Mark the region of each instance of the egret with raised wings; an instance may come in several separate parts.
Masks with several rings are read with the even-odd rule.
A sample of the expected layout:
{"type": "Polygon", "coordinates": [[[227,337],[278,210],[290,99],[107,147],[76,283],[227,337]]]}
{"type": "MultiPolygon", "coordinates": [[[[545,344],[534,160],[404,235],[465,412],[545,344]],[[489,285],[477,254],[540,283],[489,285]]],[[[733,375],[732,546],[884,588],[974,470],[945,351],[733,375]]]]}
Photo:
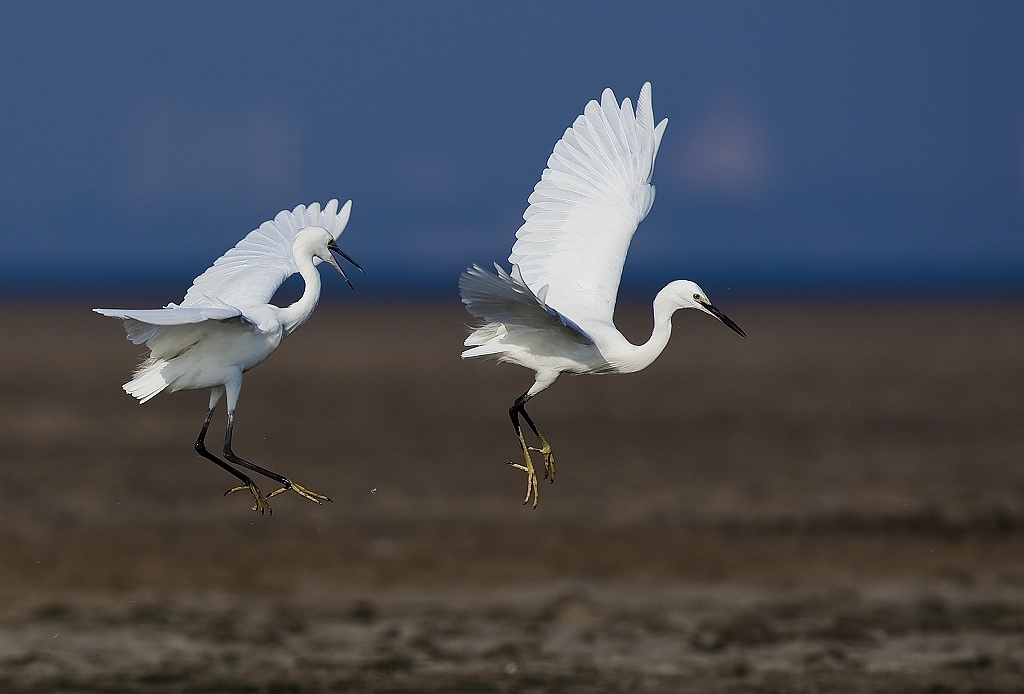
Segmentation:
{"type": "Polygon", "coordinates": [[[673,281],[658,293],[653,301],[654,325],[652,337],[643,345],[630,344],[614,326],[613,315],[622,268],[632,236],[653,205],[655,189],[650,183],[657,151],[668,120],[654,124],[650,82],[640,90],[635,112],[628,97],[619,105],[611,89],[605,89],[600,102],[592,100],[554,147],[540,181],[536,184],[510,256],[511,273],[495,264],[497,275],[474,265],[462,274],[458,286],[467,311],[484,322],[467,337],[462,358],[486,358],[518,364],[535,372],[534,384],[514,402],[508,412],[524,455],[524,464],[512,465],[528,474],[526,500],[537,506],[539,491],[531,450],[543,456],[544,475],[554,481],[554,458],[550,445],[524,408],[533,397],[553,384],[561,373],[584,374],[632,373],[648,367],[668,345],[672,315],[680,308],[694,308],[715,317],[743,337],[746,333],[715,306],[697,284],[688,280],[673,281]],[[540,447],[527,445],[521,426],[521,416],[537,438],[540,447]]]}
{"type": "Polygon", "coordinates": [[[196,452],[238,478],[242,484],[225,492],[250,491],[255,511],[271,512],[268,499],[289,489],[318,504],[331,499],[300,486],[284,476],[240,458],[232,451],[232,432],[243,373],[264,361],[285,338],[309,319],[321,294],[321,278],[316,266],[322,261],[329,263],[352,285],[332,253],[336,253],[362,272],[362,268],[335,244],[350,219],[351,200],[338,210],[338,200],[331,200],[322,210],[318,202],[283,211],[244,237],[193,282],[179,306],[173,303],[159,309],[93,309],[102,315],[123,319],[127,335],[134,344],[146,343],[151,353],[122,388],[143,403],[163,391],[211,389],[208,412],[195,445],[196,452]],[[266,497],[247,474],[210,453],[205,446],[205,438],[217,404],[226,394],[227,414],[223,455],[228,462],[274,480],[282,486],[266,497]],[[298,272],[306,284],[300,299],[285,308],[269,303],[281,283],[298,272]]]}

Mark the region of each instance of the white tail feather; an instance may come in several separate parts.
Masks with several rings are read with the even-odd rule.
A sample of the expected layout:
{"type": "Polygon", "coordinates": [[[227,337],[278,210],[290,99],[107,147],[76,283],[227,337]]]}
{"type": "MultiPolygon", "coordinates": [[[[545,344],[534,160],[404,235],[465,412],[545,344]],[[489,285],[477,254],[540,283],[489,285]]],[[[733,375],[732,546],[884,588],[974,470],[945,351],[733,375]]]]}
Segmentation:
{"type": "Polygon", "coordinates": [[[138,399],[140,403],[145,403],[170,385],[177,375],[172,376],[169,362],[161,359],[148,359],[136,371],[132,380],[123,385],[124,392],[138,399]]]}
{"type": "Polygon", "coordinates": [[[506,327],[500,323],[488,323],[474,330],[466,339],[464,345],[472,348],[464,351],[461,355],[462,359],[471,358],[483,358],[502,353],[507,348],[499,342],[508,332],[506,327]]]}

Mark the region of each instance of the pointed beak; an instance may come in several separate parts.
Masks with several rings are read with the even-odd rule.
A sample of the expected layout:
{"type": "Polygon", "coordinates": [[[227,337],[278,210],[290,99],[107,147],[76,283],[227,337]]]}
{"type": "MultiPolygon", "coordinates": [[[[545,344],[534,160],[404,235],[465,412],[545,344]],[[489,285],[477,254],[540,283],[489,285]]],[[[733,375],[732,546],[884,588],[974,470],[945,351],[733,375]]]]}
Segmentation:
{"type": "MultiPolygon", "coordinates": [[[[328,243],[328,250],[339,255],[346,260],[365,275],[365,272],[361,266],[348,255],[339,248],[333,240],[328,243]]],[[[342,276],[352,289],[354,289],[352,283],[336,259],[331,254],[328,261],[342,276]]]]}
{"type": "Polygon", "coordinates": [[[739,335],[745,338],[747,337],[746,333],[733,321],[710,302],[706,303],[701,302],[701,305],[710,313],[739,335]]]}

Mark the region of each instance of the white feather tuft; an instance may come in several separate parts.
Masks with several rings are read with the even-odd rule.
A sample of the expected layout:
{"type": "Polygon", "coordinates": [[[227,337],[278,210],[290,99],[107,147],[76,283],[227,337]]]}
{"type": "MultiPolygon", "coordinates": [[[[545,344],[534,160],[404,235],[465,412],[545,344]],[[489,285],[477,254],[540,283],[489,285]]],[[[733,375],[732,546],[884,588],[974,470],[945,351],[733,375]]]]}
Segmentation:
{"type": "Polygon", "coordinates": [[[122,386],[126,393],[138,399],[140,403],[145,403],[166,388],[173,382],[173,378],[168,378],[169,374],[165,373],[170,365],[167,361],[160,359],[148,359],[137,369],[132,380],[122,386]]]}

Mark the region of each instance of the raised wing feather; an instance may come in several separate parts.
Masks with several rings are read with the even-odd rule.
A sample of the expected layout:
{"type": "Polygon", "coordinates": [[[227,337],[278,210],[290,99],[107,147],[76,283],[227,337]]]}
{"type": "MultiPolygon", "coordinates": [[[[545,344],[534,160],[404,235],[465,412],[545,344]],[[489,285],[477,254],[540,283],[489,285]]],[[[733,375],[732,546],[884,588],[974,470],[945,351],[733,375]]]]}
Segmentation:
{"type": "Polygon", "coordinates": [[[490,323],[500,323],[509,328],[532,328],[542,330],[562,330],[569,339],[585,344],[593,344],[593,339],[571,320],[545,304],[515,274],[511,275],[495,264],[497,274],[493,274],[475,264],[460,275],[459,288],[462,300],[471,314],[490,323]]]}
{"type": "Polygon", "coordinates": [[[540,180],[535,187],[509,259],[531,290],[542,302],[586,329],[589,323],[611,323],[622,269],[632,235],[653,204],[655,188],[650,184],[655,158],[668,119],[654,125],[650,83],[643,84],[634,112],[628,97],[619,106],[611,89],[604,90],[600,104],[592,100],[555,146],[540,180]]]}
{"type": "Polygon", "coordinates": [[[279,286],[297,270],[292,253],[292,246],[298,231],[310,226],[323,227],[337,240],[348,222],[351,209],[351,199],[338,210],[338,201],[332,198],[323,210],[316,202],[280,212],[275,218],[264,223],[244,237],[241,241],[214,262],[212,266],[195,279],[181,303],[181,308],[220,302],[241,308],[268,303],[279,286]]]}

